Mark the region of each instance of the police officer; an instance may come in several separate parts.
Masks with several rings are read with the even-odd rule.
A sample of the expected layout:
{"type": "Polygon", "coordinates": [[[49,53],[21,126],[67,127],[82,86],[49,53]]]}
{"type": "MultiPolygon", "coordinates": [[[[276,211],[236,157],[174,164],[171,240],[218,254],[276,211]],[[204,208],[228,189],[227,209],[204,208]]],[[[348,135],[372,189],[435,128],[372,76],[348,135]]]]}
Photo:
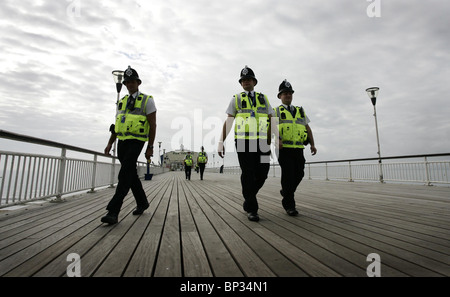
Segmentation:
{"type": "Polygon", "coordinates": [[[201,152],[199,152],[197,160],[197,163],[199,167],[200,173],[200,179],[203,180],[203,177],[206,164],[208,162],[208,158],[206,152],[205,153],[204,148],[202,145],[201,150],[201,152]]]}
{"type": "Polygon", "coordinates": [[[316,155],[317,151],[315,145],[312,131],[309,125],[310,120],[306,115],[302,107],[295,106],[291,105],[294,91],[291,84],[286,79],[280,84],[278,96],[281,100],[282,104],[274,109],[278,122],[280,147],[278,160],[281,168],[281,184],[282,188],[280,192],[283,198],[282,205],[289,216],[296,216],[298,212],[295,205],[294,194],[304,175],[305,160],[304,155],[304,146],[309,142],[312,155],[316,155]]]}
{"type": "Polygon", "coordinates": [[[272,115],[274,112],[266,95],[254,91],[254,88],[258,82],[252,69],[247,66],[241,70],[239,82],[244,91],[233,96],[226,111],[228,116],[223,126],[222,133],[218,146],[218,155],[223,158],[225,151],[223,144],[235,120],[235,144],[241,171],[241,177],[242,193],[244,198],[243,209],[247,212],[249,221],[259,221],[257,195],[260,188],[264,185],[270,166],[270,123],[272,115]]]}
{"type": "Polygon", "coordinates": [[[193,158],[190,152],[189,151],[185,157],[184,161],[185,165],[185,170],[186,180],[190,180],[191,178],[191,173],[193,162],[193,158]]]}
{"type": "Polygon", "coordinates": [[[140,92],[139,87],[142,82],[136,71],[129,66],[124,72],[124,79],[123,84],[127,87],[129,94],[124,97],[118,102],[117,107],[116,121],[104,153],[108,156],[114,142],[118,137],[118,158],[121,164],[115,195],[111,199],[106,208],[108,212],[107,215],[101,218],[102,223],[114,224],[118,222],[118,216],[125,197],[131,188],[138,208],[133,211],[133,215],[141,215],[149,206],[149,204],[141,182],[137,174],[137,160],[146,142],[148,141],[148,145],[145,151],[145,156],[148,161],[153,154],[153,145],[155,137],[156,127],[156,109],[153,97],[140,92]]]}

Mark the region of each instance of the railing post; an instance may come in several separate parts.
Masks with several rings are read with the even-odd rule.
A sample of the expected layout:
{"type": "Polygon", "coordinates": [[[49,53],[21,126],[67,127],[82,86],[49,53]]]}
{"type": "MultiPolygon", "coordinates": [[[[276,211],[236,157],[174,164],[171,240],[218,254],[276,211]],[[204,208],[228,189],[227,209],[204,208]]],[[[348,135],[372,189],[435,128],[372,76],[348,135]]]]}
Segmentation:
{"type": "Polygon", "coordinates": [[[326,169],[326,181],[328,181],[329,180],[328,175],[328,164],[326,161],[325,165],[326,169]]]}
{"type": "Polygon", "coordinates": [[[428,157],[424,157],[425,161],[424,163],[426,172],[426,185],[431,186],[430,176],[428,163],[427,158],[428,157]]]}
{"type": "Polygon", "coordinates": [[[97,164],[98,166],[97,160],[97,156],[95,153],[94,158],[93,166],[92,177],[91,190],[87,192],[90,193],[95,193],[95,188],[96,174],[97,164]]]}
{"type": "Polygon", "coordinates": [[[378,162],[379,164],[379,179],[381,183],[384,183],[383,172],[382,166],[382,162],[381,157],[378,162]]]}
{"type": "Polygon", "coordinates": [[[353,182],[352,176],[352,172],[351,161],[349,161],[349,182],[353,182]]]}
{"type": "Polygon", "coordinates": [[[116,158],[112,157],[112,164],[111,173],[110,180],[110,184],[109,188],[114,188],[114,184],[115,170],[115,159],[116,158]]]}
{"type": "Polygon", "coordinates": [[[311,164],[308,164],[308,176],[309,174],[308,179],[311,180],[312,179],[311,174],[311,164]]]}
{"type": "Polygon", "coordinates": [[[65,171],[66,167],[66,148],[62,148],[61,151],[61,159],[60,163],[58,181],[57,192],[56,199],[52,201],[54,202],[62,202],[62,195],[64,188],[65,171]]]}

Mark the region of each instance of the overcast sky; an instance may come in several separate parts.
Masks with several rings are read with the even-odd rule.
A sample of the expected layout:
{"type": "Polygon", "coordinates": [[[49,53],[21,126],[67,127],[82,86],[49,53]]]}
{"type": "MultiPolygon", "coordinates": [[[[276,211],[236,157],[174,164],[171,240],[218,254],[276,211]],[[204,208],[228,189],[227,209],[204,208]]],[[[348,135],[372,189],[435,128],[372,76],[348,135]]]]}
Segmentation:
{"type": "MultiPolygon", "coordinates": [[[[0,77],[0,129],[64,143],[102,152],[109,138],[108,128],[114,120],[117,95],[111,71],[126,69],[128,65],[137,70],[142,81],[141,91],[154,96],[157,110],[156,154],[158,141],[166,151],[179,149],[182,142],[186,148],[198,151],[201,145],[211,154],[216,150],[226,108],[232,96],[243,90],[238,82],[240,71],[246,65],[253,69],[258,80],[255,90],[267,95],[272,106],[279,106],[278,86],[286,78],[294,88],[294,105],[303,106],[310,119],[318,153],[313,157],[307,149],[306,160],[311,161],[377,157],[377,148],[373,107],[365,91],[367,87],[378,86],[380,90],[376,106],[382,156],[393,156],[409,154],[445,153],[450,151],[450,107],[448,95],[450,72],[450,0],[339,0],[310,0],[188,1],[182,0],[146,1],[90,1],[82,0],[50,1],[16,1],[2,0],[0,14],[0,47],[2,51],[0,77]]],[[[15,150],[8,142],[0,141],[0,150],[15,150]]],[[[230,154],[224,165],[238,165],[230,154]]],[[[121,97],[127,92],[124,86],[121,97]]]]}

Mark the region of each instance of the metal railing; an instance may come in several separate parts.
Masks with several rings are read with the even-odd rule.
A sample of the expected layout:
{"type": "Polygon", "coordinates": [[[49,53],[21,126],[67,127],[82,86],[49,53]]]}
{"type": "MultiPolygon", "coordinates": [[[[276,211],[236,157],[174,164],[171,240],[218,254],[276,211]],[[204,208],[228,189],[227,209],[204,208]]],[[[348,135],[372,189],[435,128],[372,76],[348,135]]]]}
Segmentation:
{"type": "MultiPolygon", "coordinates": [[[[450,153],[436,154],[410,155],[387,157],[382,157],[380,162],[379,158],[371,158],[340,160],[313,162],[307,162],[305,166],[305,178],[310,179],[335,180],[356,181],[385,182],[412,183],[418,183],[428,185],[450,185],[450,153]]],[[[278,164],[271,164],[268,176],[277,177],[281,177],[281,170],[278,164]]],[[[240,166],[229,166],[223,168],[223,173],[230,174],[241,174],[240,166]]],[[[218,173],[218,167],[210,170],[218,173]]]]}
{"type": "MultiPolygon", "coordinates": [[[[120,164],[115,156],[107,156],[102,153],[56,142],[18,134],[6,131],[0,129],[0,138],[60,149],[61,153],[57,156],[38,154],[20,153],[0,150],[0,208],[29,201],[55,197],[54,201],[61,201],[63,196],[87,190],[93,192],[99,188],[108,186],[113,187],[117,183],[120,164]],[[67,157],[68,152],[79,153],[80,157],[67,157]]],[[[138,162],[138,175],[142,178],[147,172],[147,162],[138,162]]],[[[151,165],[150,173],[157,174],[162,171],[162,167],[155,167],[151,165]]]]}

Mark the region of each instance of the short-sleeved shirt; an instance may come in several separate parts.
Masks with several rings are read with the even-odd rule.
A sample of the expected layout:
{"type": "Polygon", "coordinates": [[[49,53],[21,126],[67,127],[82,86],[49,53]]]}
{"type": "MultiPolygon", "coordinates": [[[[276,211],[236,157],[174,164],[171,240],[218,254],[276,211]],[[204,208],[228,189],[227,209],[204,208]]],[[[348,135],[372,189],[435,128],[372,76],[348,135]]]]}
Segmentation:
{"type": "MultiPolygon", "coordinates": [[[[226,111],[227,114],[232,116],[235,117],[237,113],[236,105],[235,96],[233,96],[226,111]]],[[[267,99],[266,102],[268,106],[267,110],[269,115],[274,115],[274,113],[275,113],[273,109],[270,105],[270,103],[267,99]]],[[[247,91],[244,92],[248,95],[249,92],[247,91]]],[[[252,91],[253,96],[254,95],[254,91],[252,91]]]]}

